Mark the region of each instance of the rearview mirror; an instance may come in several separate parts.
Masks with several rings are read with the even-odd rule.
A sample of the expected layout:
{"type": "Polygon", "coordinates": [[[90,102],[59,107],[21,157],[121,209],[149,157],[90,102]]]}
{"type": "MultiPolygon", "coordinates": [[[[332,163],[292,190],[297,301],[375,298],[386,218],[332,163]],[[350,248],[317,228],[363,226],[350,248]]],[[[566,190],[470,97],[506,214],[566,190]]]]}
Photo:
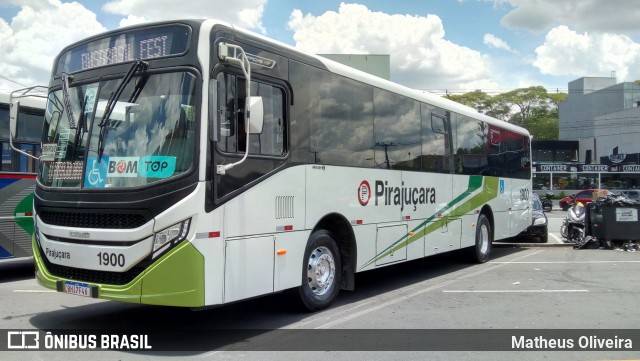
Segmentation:
{"type": "Polygon", "coordinates": [[[15,139],[17,131],[17,123],[19,111],[20,104],[19,101],[15,101],[11,103],[10,108],[10,138],[15,139]]]}
{"type": "Polygon", "coordinates": [[[247,97],[246,104],[249,104],[249,117],[248,134],[258,134],[262,133],[263,128],[264,116],[264,110],[263,101],[262,97],[256,96],[247,97]]]}

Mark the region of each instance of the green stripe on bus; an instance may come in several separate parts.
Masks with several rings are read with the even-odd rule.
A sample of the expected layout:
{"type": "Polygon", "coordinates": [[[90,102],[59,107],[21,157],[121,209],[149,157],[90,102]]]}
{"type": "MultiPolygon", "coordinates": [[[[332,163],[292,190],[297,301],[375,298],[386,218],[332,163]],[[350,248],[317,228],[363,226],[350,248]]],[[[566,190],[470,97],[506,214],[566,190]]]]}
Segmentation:
{"type": "Polygon", "coordinates": [[[362,266],[361,269],[366,267],[387,256],[403,248],[429,234],[441,228],[451,220],[455,220],[470,212],[498,196],[498,190],[499,178],[494,177],[470,176],[467,190],[418,225],[410,231],[414,233],[412,236],[406,235],[382,251],[362,266]],[[459,203],[481,188],[483,187],[482,191],[469,199],[463,203],[459,203]],[[439,213],[441,214],[451,209],[451,212],[434,221],[439,213]]]}

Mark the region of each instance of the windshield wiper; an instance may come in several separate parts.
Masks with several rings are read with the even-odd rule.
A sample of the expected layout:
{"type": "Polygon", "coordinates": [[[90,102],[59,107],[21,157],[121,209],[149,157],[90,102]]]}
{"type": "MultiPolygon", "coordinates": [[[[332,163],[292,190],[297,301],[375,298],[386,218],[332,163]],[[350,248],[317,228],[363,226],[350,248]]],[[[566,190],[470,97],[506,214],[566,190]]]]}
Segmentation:
{"type": "Polygon", "coordinates": [[[104,142],[106,135],[107,125],[106,123],[114,109],[117,102],[122,93],[137,71],[139,70],[143,71],[147,69],[148,63],[143,61],[139,58],[134,61],[134,62],[117,87],[111,94],[99,123],[100,131],[98,142],[98,162],[100,162],[104,149],[104,142]]]}
{"type": "Polygon", "coordinates": [[[76,129],[76,124],[72,109],[69,93],[69,84],[72,79],[73,78],[66,73],[61,73],[62,87],[63,99],[68,119],[70,129],[76,129]]]}
{"type": "Polygon", "coordinates": [[[79,118],[73,145],[73,153],[75,158],[75,153],[79,144],[83,138],[86,119],[86,114],[85,109],[88,101],[88,97],[86,94],[81,105],[81,113],[79,118]]]}

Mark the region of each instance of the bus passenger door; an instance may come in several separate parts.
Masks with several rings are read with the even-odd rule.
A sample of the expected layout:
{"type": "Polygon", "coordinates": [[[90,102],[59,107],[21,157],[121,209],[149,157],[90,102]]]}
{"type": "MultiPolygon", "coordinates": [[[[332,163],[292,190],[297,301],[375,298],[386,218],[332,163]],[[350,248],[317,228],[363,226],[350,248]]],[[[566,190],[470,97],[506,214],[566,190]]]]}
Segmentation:
{"type": "Polygon", "coordinates": [[[499,178],[498,183],[498,194],[494,208],[494,240],[496,240],[510,237],[511,233],[513,214],[513,200],[512,179],[499,178]]]}
{"type": "Polygon", "coordinates": [[[517,235],[531,225],[531,203],[530,196],[531,178],[530,157],[529,152],[530,146],[528,137],[510,131],[506,131],[506,158],[507,172],[511,179],[511,199],[512,203],[511,208],[511,236],[517,235]]]}
{"type": "Polygon", "coordinates": [[[531,223],[531,208],[530,191],[528,187],[529,183],[528,180],[511,179],[512,191],[512,196],[511,229],[511,236],[516,236],[527,228],[531,223]]]}
{"type": "Polygon", "coordinates": [[[453,141],[452,136],[451,113],[443,109],[424,105],[421,110],[422,122],[422,153],[421,160],[423,173],[405,173],[404,177],[420,177],[421,181],[412,182],[425,190],[428,195],[424,203],[418,207],[420,217],[424,228],[419,230],[425,235],[424,244],[424,256],[445,252],[454,248],[459,247],[460,239],[459,225],[450,223],[456,218],[448,215],[450,210],[448,204],[453,199],[456,187],[454,183],[453,141]]]}

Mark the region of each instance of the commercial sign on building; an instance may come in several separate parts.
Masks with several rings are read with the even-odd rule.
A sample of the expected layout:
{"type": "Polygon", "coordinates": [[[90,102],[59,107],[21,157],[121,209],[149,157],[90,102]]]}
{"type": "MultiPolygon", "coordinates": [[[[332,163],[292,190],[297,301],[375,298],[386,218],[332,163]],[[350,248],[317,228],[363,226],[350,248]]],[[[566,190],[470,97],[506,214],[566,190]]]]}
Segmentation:
{"type": "Polygon", "coordinates": [[[604,172],[617,173],[640,173],[640,164],[626,164],[618,165],[594,164],[582,165],[584,164],[538,164],[533,166],[534,172],[541,173],[600,173],[604,172]]]}
{"type": "Polygon", "coordinates": [[[599,165],[580,165],[579,167],[579,171],[584,172],[608,172],[609,170],[609,166],[607,165],[601,165],[597,164],[599,165]]]}

